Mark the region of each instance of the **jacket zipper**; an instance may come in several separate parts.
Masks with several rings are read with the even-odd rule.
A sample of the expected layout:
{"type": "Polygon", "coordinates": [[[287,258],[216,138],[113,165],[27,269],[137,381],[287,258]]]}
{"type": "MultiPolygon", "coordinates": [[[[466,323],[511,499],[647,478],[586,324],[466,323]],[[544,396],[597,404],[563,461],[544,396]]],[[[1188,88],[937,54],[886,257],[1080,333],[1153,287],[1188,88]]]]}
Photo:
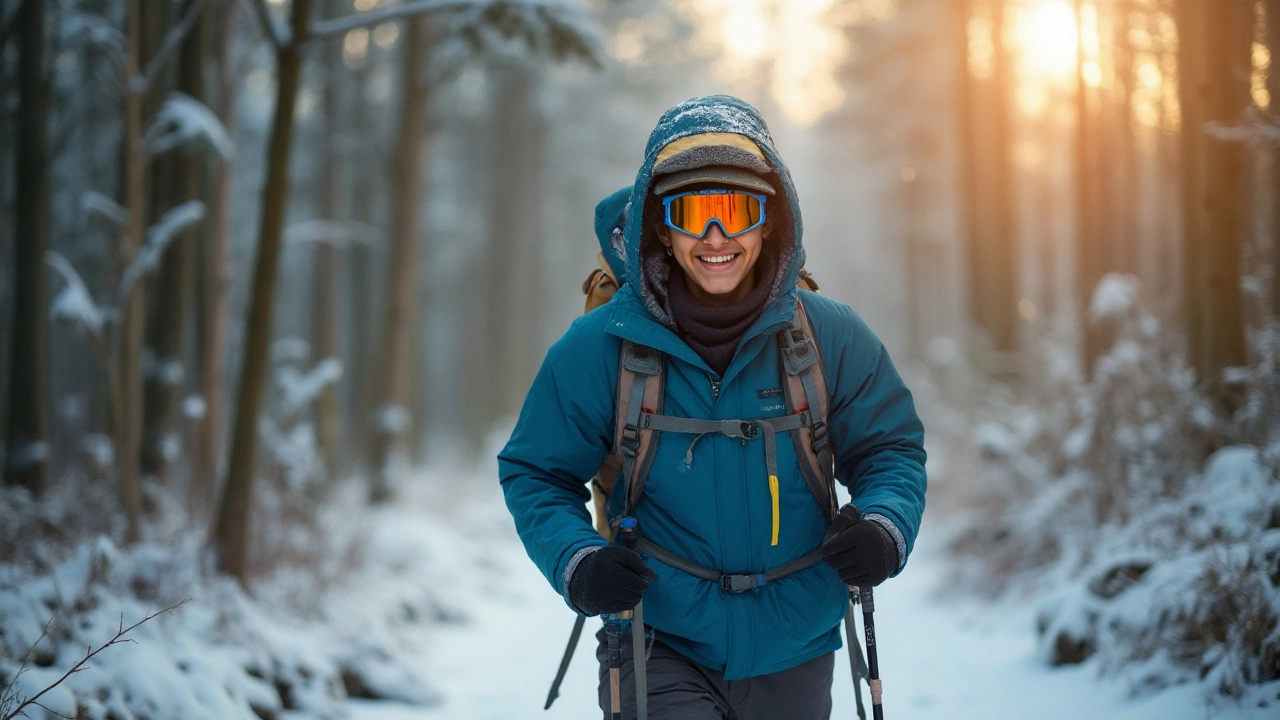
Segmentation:
{"type": "Polygon", "coordinates": [[[720,381],[716,378],[712,376],[709,376],[710,381],[714,399],[718,399],[719,394],[720,390],[720,381]]]}

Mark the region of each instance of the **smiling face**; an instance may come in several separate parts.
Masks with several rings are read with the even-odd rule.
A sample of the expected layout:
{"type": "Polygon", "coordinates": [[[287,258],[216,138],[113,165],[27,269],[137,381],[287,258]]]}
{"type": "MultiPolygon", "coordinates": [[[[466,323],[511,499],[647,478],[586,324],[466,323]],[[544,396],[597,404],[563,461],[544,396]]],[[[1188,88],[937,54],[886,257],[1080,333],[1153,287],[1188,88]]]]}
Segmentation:
{"type": "Polygon", "coordinates": [[[732,305],[745,299],[756,287],[754,268],[760,256],[766,229],[770,223],[765,224],[731,238],[726,238],[718,223],[711,223],[705,235],[699,238],[663,225],[657,233],[661,243],[670,249],[676,261],[683,270],[692,299],[699,304],[708,307],[722,307],[732,305]]]}

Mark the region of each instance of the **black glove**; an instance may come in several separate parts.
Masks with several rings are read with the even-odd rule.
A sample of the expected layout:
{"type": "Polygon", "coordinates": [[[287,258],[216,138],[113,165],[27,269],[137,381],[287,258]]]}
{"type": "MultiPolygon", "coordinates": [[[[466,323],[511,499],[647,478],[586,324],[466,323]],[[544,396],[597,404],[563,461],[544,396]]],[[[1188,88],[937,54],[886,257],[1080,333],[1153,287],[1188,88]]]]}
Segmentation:
{"type": "Polygon", "coordinates": [[[835,569],[846,584],[862,587],[875,587],[889,577],[898,567],[899,559],[895,541],[883,526],[873,520],[863,520],[861,513],[851,504],[845,504],[835,518],[828,532],[828,537],[823,546],[823,560],[835,569]]]}
{"type": "Polygon", "coordinates": [[[571,574],[568,590],[568,595],[572,604],[584,614],[591,616],[613,613],[631,609],[640,601],[650,582],[656,575],[639,554],[621,545],[608,545],[585,556],[571,574]]]}

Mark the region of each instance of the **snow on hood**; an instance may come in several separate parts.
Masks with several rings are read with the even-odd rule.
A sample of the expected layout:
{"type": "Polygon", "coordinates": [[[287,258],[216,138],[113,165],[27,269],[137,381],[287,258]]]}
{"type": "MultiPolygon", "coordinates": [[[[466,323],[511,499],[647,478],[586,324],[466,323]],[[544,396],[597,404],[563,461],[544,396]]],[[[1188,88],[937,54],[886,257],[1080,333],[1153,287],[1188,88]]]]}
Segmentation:
{"type": "Polygon", "coordinates": [[[645,202],[658,202],[650,193],[653,166],[661,150],[674,140],[703,133],[718,132],[737,133],[749,138],[761,149],[774,172],[768,179],[781,193],[771,200],[765,210],[772,220],[773,232],[764,250],[775,252],[779,262],[768,303],[782,299],[793,304],[797,277],[805,259],[802,243],[802,222],[797,195],[788,169],[778,154],[766,124],[757,110],[743,100],[728,95],[714,95],[690,99],[666,111],[659,120],[647,142],[644,159],[631,190],[630,201],[623,235],[625,266],[617,269],[628,283],[633,283],[638,295],[655,319],[672,329],[675,325],[666,297],[666,285],[672,265],[654,238],[645,237],[643,206],[645,202]]]}

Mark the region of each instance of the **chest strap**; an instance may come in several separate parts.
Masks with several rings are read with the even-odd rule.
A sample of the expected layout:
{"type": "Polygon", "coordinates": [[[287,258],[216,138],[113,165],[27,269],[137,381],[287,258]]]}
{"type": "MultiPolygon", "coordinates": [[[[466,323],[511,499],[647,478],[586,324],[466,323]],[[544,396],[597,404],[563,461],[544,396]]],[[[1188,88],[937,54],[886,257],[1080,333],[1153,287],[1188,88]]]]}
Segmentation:
{"type": "MultiPolygon", "coordinates": [[[[695,435],[718,434],[750,441],[763,435],[765,442],[765,451],[768,476],[775,479],[778,475],[776,453],[776,437],[778,433],[793,432],[809,426],[810,415],[808,410],[796,414],[775,418],[748,420],[707,420],[677,417],[644,412],[639,417],[639,428],[695,435]]],[[[820,503],[825,499],[819,498],[820,503]]]]}
{"type": "Polygon", "coordinates": [[[727,592],[738,593],[753,590],[816,565],[822,559],[822,551],[819,547],[788,563],[760,574],[726,574],[685,559],[655,544],[642,536],[637,539],[636,546],[637,550],[667,565],[699,578],[713,582],[727,592]]]}

